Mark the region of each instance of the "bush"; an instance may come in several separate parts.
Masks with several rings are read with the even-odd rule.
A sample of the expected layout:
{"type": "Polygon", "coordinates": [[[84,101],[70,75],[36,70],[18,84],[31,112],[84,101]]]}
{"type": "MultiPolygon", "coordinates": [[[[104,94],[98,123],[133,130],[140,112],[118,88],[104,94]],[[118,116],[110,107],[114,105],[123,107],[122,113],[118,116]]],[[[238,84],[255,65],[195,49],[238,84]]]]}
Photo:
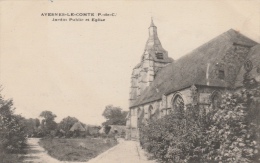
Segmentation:
{"type": "Polygon", "coordinates": [[[147,125],[143,125],[141,128],[140,142],[143,148],[145,148],[148,152],[152,153],[155,158],[162,162],[184,162],[190,159],[197,160],[196,146],[201,143],[199,138],[201,137],[202,133],[199,123],[195,116],[190,116],[193,114],[187,114],[194,111],[190,107],[188,113],[179,112],[179,111],[166,116],[158,120],[154,121],[153,120],[149,121],[147,125]]]}
{"type": "Polygon", "coordinates": [[[207,131],[206,140],[208,149],[210,152],[204,157],[212,161],[213,157],[215,161],[230,162],[259,162],[259,146],[258,148],[259,140],[259,121],[258,123],[260,117],[259,113],[260,91],[260,87],[254,89],[248,90],[244,90],[240,92],[232,94],[228,93],[223,95],[223,99],[222,104],[220,109],[216,110],[211,118],[211,124],[207,131]]]}
{"type": "Polygon", "coordinates": [[[71,138],[73,136],[73,132],[72,131],[68,131],[65,135],[66,138],[71,138]]]}
{"type": "Polygon", "coordinates": [[[24,118],[20,117],[22,116],[14,115],[13,110],[14,112],[14,108],[12,108],[13,103],[12,100],[3,100],[0,96],[0,104],[1,102],[0,113],[0,151],[3,151],[9,153],[17,153],[22,152],[22,151],[26,144],[26,138],[25,127],[23,123],[24,118]]]}
{"type": "Polygon", "coordinates": [[[169,163],[176,162],[180,163],[185,162],[259,162],[259,154],[260,114],[259,108],[260,98],[260,87],[252,89],[244,90],[238,93],[227,93],[223,95],[221,107],[217,109],[212,109],[206,114],[198,114],[199,110],[204,108],[198,108],[191,106],[186,106],[186,111],[184,112],[182,107],[173,113],[155,121],[150,120],[147,124],[141,126],[140,133],[140,145],[144,148],[156,158],[160,161],[169,163]]]}

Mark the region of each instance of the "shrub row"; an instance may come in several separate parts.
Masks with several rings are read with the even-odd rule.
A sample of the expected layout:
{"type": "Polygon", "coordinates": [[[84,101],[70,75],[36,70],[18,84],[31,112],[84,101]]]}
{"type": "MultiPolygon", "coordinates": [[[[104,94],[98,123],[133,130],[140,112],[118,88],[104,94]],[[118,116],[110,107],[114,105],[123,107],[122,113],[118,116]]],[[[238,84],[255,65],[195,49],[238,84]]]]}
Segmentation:
{"type": "Polygon", "coordinates": [[[183,108],[176,109],[173,113],[155,121],[151,120],[146,124],[143,124],[140,129],[140,145],[144,148],[155,158],[161,162],[173,163],[196,162],[260,162],[259,158],[260,118],[259,103],[260,105],[260,87],[248,90],[244,90],[240,92],[231,94],[229,93],[222,95],[222,101],[220,107],[215,109],[212,109],[207,113],[201,108],[194,106],[186,106],[186,110],[184,112],[183,108]]]}

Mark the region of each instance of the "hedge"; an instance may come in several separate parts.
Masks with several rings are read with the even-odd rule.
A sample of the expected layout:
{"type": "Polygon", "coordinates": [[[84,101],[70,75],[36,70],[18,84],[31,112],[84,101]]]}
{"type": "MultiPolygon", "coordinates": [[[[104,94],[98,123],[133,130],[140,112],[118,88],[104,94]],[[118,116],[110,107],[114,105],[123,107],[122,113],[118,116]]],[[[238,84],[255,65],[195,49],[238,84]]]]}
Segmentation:
{"type": "Polygon", "coordinates": [[[199,114],[201,108],[194,106],[187,106],[185,111],[181,108],[162,118],[157,120],[150,120],[147,124],[143,124],[140,129],[140,142],[143,148],[153,155],[154,158],[161,162],[173,163],[196,162],[237,162],[241,163],[246,162],[260,162],[259,158],[260,118],[259,103],[260,105],[260,86],[252,89],[245,89],[239,92],[233,93],[226,93],[222,95],[222,101],[220,107],[215,109],[211,108],[207,115],[205,111],[199,114]]]}

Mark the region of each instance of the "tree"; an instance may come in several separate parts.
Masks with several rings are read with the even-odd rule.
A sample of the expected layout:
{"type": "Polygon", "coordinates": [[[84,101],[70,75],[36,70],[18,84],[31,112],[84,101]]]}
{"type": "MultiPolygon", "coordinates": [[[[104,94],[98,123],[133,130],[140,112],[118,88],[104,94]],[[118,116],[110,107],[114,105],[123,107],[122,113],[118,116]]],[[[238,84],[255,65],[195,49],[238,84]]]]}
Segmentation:
{"type": "Polygon", "coordinates": [[[40,115],[40,117],[45,118],[42,120],[42,124],[41,124],[43,131],[47,134],[48,132],[48,134],[52,131],[50,130],[55,130],[57,128],[57,124],[54,120],[56,117],[57,116],[50,111],[43,111],[40,115]]]}
{"type": "Polygon", "coordinates": [[[54,121],[54,120],[57,116],[50,111],[43,111],[40,115],[40,117],[42,117],[47,121],[54,121]]]}
{"type": "Polygon", "coordinates": [[[110,132],[111,126],[105,125],[104,130],[105,134],[108,134],[110,132]]]}
{"type": "Polygon", "coordinates": [[[40,120],[38,118],[32,119],[34,118],[28,118],[30,119],[25,119],[24,118],[23,123],[25,126],[25,130],[28,136],[31,137],[39,137],[39,134],[38,134],[40,130],[39,125],[40,127],[40,120]]]}
{"type": "Polygon", "coordinates": [[[102,123],[102,125],[126,125],[126,121],[127,111],[123,111],[120,107],[115,107],[112,105],[107,105],[102,115],[103,116],[106,118],[106,122],[102,123]]]}
{"type": "Polygon", "coordinates": [[[21,152],[25,146],[26,142],[26,134],[24,130],[24,127],[23,122],[24,118],[19,115],[15,115],[14,112],[15,108],[13,106],[13,101],[11,100],[4,100],[0,94],[0,143],[0,159],[2,153],[14,153],[21,152]]]}
{"type": "Polygon", "coordinates": [[[40,126],[40,121],[37,117],[35,120],[36,129],[37,128],[40,126]]]}
{"type": "Polygon", "coordinates": [[[32,118],[28,118],[30,119],[24,119],[23,122],[24,123],[27,135],[32,136],[36,129],[37,129],[36,124],[36,120],[32,118]]]}
{"type": "Polygon", "coordinates": [[[79,121],[77,118],[68,116],[68,117],[61,119],[63,120],[59,123],[58,128],[61,129],[67,133],[74,124],[79,121]]]}

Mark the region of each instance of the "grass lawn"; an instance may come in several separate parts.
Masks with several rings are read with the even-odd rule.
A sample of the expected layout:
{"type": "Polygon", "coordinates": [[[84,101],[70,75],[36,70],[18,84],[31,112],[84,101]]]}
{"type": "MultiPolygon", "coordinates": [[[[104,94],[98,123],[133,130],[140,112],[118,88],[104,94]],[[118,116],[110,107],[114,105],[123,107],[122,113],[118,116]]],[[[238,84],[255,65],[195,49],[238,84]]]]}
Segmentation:
{"type": "Polygon", "coordinates": [[[101,153],[116,145],[117,144],[114,140],[110,139],[109,138],[107,142],[102,138],[81,138],[69,139],[55,138],[53,139],[41,139],[39,143],[44,149],[48,151],[48,154],[57,159],[63,161],[77,161],[81,162],[90,160],[90,159],[95,157],[101,153]]]}

